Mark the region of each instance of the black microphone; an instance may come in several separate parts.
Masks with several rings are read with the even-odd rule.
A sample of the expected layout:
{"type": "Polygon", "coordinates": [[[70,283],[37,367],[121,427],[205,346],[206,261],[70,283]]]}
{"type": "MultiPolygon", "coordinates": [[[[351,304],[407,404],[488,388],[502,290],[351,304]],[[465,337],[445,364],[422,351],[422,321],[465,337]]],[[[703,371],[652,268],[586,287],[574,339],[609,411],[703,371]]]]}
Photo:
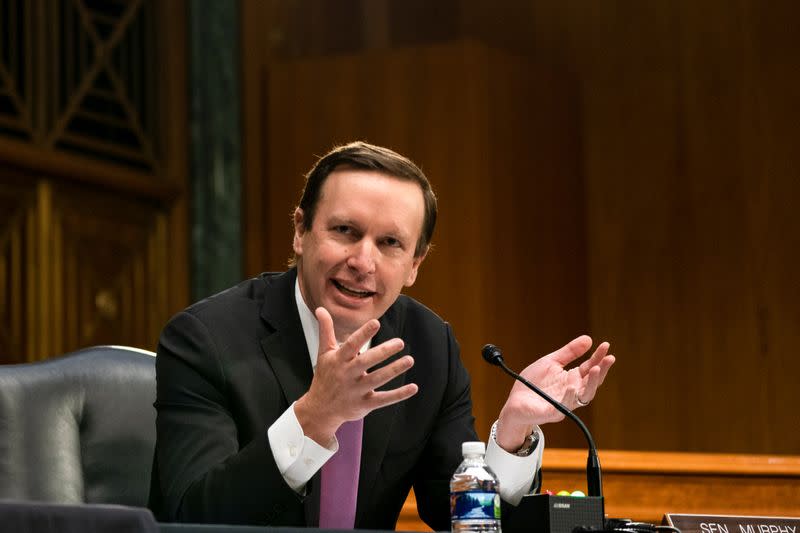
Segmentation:
{"type": "Polygon", "coordinates": [[[577,424],[583,433],[588,443],[589,451],[587,462],[587,482],[588,496],[603,497],[601,468],[595,444],[589,431],[580,418],[562,404],[550,396],[541,389],[507,367],[504,362],[501,350],[496,345],[486,344],[482,351],[483,358],[490,364],[498,366],[515,379],[523,384],[549,403],[556,409],[577,424]]]}

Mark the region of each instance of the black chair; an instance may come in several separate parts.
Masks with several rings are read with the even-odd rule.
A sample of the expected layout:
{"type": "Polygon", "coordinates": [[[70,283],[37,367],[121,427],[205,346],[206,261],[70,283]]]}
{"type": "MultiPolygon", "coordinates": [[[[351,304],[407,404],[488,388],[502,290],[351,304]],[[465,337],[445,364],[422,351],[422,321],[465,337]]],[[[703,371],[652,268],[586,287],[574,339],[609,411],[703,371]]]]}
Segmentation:
{"type": "Polygon", "coordinates": [[[145,507],[147,503],[155,438],[155,354],[134,348],[115,346],[100,346],[77,351],[55,359],[26,364],[0,366],[0,499],[24,500],[60,503],[103,503],[145,507]]]}

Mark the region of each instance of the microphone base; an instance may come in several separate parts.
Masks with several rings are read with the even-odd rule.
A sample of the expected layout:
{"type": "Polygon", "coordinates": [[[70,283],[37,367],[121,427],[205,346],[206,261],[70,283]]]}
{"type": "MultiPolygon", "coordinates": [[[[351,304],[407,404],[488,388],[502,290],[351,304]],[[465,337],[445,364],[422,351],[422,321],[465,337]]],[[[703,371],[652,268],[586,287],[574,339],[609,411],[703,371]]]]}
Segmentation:
{"type": "Polygon", "coordinates": [[[524,497],[508,518],[502,520],[503,533],[572,533],[576,530],[604,530],[604,502],[603,497],[578,497],[538,494],[524,497]]]}

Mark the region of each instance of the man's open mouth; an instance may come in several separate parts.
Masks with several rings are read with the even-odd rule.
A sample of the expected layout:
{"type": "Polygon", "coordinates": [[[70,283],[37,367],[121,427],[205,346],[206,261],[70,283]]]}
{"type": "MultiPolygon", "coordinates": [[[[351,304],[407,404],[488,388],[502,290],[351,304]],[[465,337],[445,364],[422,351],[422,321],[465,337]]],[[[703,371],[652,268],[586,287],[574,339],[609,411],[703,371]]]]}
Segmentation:
{"type": "Polygon", "coordinates": [[[358,290],[346,287],[341,283],[334,279],[330,280],[338,290],[346,295],[359,298],[366,298],[374,295],[376,292],[370,291],[358,290]]]}

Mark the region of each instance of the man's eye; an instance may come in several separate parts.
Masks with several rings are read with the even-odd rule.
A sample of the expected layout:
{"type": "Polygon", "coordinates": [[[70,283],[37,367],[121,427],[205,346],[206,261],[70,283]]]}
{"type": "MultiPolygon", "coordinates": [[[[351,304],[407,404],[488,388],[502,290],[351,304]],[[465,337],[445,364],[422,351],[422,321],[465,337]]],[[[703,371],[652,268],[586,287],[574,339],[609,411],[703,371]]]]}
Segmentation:
{"type": "Polygon", "coordinates": [[[401,246],[401,242],[397,239],[392,237],[388,237],[384,239],[385,244],[391,247],[399,247],[401,246]]]}
{"type": "Polygon", "coordinates": [[[338,233],[345,234],[350,233],[350,227],[345,225],[339,225],[334,227],[334,231],[338,233]]]}

